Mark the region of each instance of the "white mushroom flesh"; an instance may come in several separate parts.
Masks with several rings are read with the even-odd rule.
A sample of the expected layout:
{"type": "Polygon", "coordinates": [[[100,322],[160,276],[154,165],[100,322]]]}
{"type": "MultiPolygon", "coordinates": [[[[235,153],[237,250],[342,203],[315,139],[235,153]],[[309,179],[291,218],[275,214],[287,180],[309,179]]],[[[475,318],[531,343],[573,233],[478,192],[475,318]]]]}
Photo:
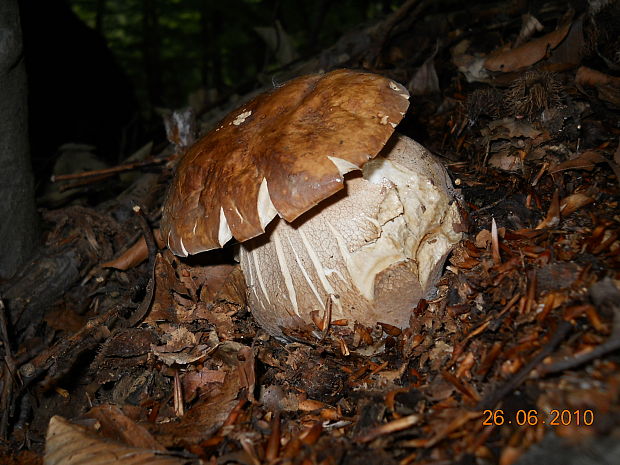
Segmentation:
{"type": "Polygon", "coordinates": [[[257,203],[257,209],[260,222],[263,229],[265,228],[267,224],[277,216],[277,210],[273,204],[269,195],[267,181],[264,177],[259,188],[257,203]]]}
{"type": "Polygon", "coordinates": [[[250,307],[258,321],[272,334],[280,334],[280,327],[294,326],[301,321],[311,322],[310,313],[315,310],[322,312],[328,299],[332,300],[332,319],[347,319],[350,324],[357,322],[370,326],[380,321],[405,328],[417,302],[428,295],[440,274],[445,258],[462,235],[454,229],[461,220],[447,173],[440,163],[419,144],[403,136],[394,135],[395,143],[374,159],[365,164],[361,175],[347,179],[344,189],[290,224],[279,218],[268,226],[266,234],[241,244],[240,261],[248,282],[250,307]]]}

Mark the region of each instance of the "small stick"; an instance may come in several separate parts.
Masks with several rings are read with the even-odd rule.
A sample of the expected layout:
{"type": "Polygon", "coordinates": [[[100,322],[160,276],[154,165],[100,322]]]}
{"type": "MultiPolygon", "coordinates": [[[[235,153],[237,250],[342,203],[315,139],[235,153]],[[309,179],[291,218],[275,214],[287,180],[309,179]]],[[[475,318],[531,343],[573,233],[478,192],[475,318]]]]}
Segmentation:
{"type": "MultiPolygon", "coordinates": [[[[51,387],[58,379],[70,369],[80,353],[99,343],[100,336],[99,331],[105,325],[110,326],[119,316],[126,307],[126,304],[117,304],[95,318],[88,321],[81,329],[71,336],[58,342],[38,355],[31,361],[20,366],[19,372],[23,375],[24,381],[22,391],[43,374],[47,373],[46,378],[39,384],[44,391],[51,387]]],[[[125,323],[132,326],[138,323],[146,314],[152,301],[154,292],[154,265],[157,248],[155,244],[155,240],[140,207],[134,207],[134,211],[138,214],[149,252],[149,266],[151,270],[151,275],[146,288],[146,296],[133,314],[125,323]]]]}
{"type": "Polygon", "coordinates": [[[620,337],[611,337],[606,341],[592,350],[586,353],[583,353],[568,359],[558,361],[547,365],[543,365],[537,369],[538,375],[543,376],[549,374],[555,373],[574,368],[619,349],[620,349],[620,337]]]}
{"type": "Polygon", "coordinates": [[[535,368],[548,356],[554,351],[557,346],[566,336],[573,327],[570,321],[562,320],[552,337],[536,356],[529,362],[514,376],[498,389],[493,392],[477,404],[476,409],[483,410],[492,408],[507,395],[521,385],[526,379],[531,371],[535,368]]]}
{"type": "Polygon", "coordinates": [[[323,328],[322,332],[321,341],[325,340],[329,331],[331,323],[332,317],[332,307],[333,303],[332,299],[332,295],[330,294],[327,299],[325,306],[325,311],[323,319],[323,328]]]}
{"type": "Polygon", "coordinates": [[[492,208],[505,201],[508,197],[508,195],[504,196],[498,200],[490,204],[473,211],[471,214],[474,215],[480,214],[482,212],[492,208]]]}
{"type": "Polygon", "coordinates": [[[62,368],[53,369],[54,365],[61,362],[70,368],[72,364],[71,360],[75,360],[80,353],[97,343],[97,338],[96,334],[103,325],[110,324],[116,318],[123,308],[123,304],[117,304],[102,314],[88,321],[81,329],[71,336],[65,339],[59,341],[49,348],[42,352],[31,361],[21,366],[19,370],[23,377],[24,383],[22,387],[22,391],[26,388],[35,380],[44,373],[49,372],[47,377],[41,384],[44,390],[52,385],[59,376],[63,374],[62,368]]]}
{"type": "Polygon", "coordinates": [[[612,352],[620,349],[620,292],[609,278],[606,278],[592,286],[590,293],[597,307],[608,307],[613,313],[613,320],[612,333],[606,341],[587,353],[580,354],[568,359],[558,361],[545,365],[541,365],[537,370],[538,374],[541,376],[562,371],[576,367],[612,352]]]}
{"type": "Polygon", "coordinates": [[[13,390],[15,374],[15,361],[12,354],[6,322],[5,308],[2,299],[0,299],[0,337],[5,350],[4,362],[5,370],[0,366],[0,411],[2,412],[0,416],[0,439],[7,439],[9,425],[8,424],[10,415],[13,409],[13,403],[14,399],[13,390]]]}
{"type": "Polygon", "coordinates": [[[5,352],[5,362],[11,373],[15,373],[15,364],[11,349],[7,326],[6,313],[4,303],[0,297],[0,339],[4,346],[5,352]]]}
{"type": "Polygon", "coordinates": [[[133,209],[140,221],[140,225],[146,242],[149,255],[147,267],[150,272],[149,280],[146,286],[146,292],[144,298],[134,313],[128,320],[129,327],[132,327],[139,323],[146,315],[150,307],[154,296],[155,274],[155,262],[158,254],[158,250],[153,233],[140,206],[135,205],[133,209]]]}
{"type": "Polygon", "coordinates": [[[113,174],[108,174],[104,175],[101,175],[89,177],[82,179],[78,181],[62,185],[58,187],[59,192],[64,192],[68,190],[73,189],[92,184],[102,181],[109,178],[113,176],[113,174]]]}
{"type": "Polygon", "coordinates": [[[79,179],[96,176],[109,175],[122,172],[134,170],[142,167],[161,164],[167,162],[169,158],[163,158],[157,159],[153,158],[153,159],[123,164],[108,168],[77,173],[56,175],[51,176],[51,182],[79,179]]]}

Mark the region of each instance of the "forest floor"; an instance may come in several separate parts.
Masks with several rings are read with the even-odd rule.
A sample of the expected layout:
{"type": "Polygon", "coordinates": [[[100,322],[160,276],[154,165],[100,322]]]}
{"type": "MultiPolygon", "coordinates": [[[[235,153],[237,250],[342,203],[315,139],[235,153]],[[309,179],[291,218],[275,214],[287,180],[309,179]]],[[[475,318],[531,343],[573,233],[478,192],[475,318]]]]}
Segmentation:
{"type": "MultiPolygon", "coordinates": [[[[615,1],[601,10],[567,11],[565,2],[552,2],[530,14],[503,3],[441,11],[411,0],[383,22],[351,34],[318,57],[286,72],[329,70],[338,67],[361,68],[390,77],[409,88],[412,103],[397,131],[416,139],[442,160],[459,191],[465,235],[449,258],[435,298],[421,301],[413,311],[409,327],[329,327],[291,335],[286,342],[269,336],[256,325],[247,306],[243,276],[228,249],[182,260],[154,244],[161,206],[180,144],[178,139],[145,161],[131,163],[136,170],[94,179],[82,174],[71,180],[71,203],[43,210],[45,247],[17,279],[2,286],[0,351],[6,361],[0,368],[0,462],[8,464],[182,463],[411,464],[441,464],[620,463],[620,116],[620,3],[615,1]],[[96,192],[99,199],[108,184],[129,186],[119,195],[94,205],[85,199],[96,192]],[[142,205],[141,213],[132,213],[133,202],[142,205]],[[148,239],[126,252],[144,234],[148,239]]],[[[203,110],[200,123],[204,132],[234,105],[203,110]]]]}

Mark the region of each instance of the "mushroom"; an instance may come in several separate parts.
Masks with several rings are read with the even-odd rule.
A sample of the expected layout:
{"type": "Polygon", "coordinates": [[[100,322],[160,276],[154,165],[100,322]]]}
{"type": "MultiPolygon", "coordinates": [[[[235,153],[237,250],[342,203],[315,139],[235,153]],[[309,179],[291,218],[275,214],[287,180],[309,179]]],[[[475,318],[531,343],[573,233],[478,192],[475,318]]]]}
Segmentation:
{"type": "Polygon", "coordinates": [[[276,336],[283,329],[311,322],[311,313],[330,305],[333,320],[344,319],[351,325],[357,322],[369,326],[380,322],[407,327],[413,306],[432,291],[448,253],[461,237],[453,226],[461,221],[448,175],[442,165],[417,142],[393,132],[408,108],[408,92],[402,85],[378,75],[348,70],[337,70],[326,74],[303,76],[255,98],[227,116],[219,125],[190,148],[179,164],[163,207],[161,229],[171,251],[181,257],[221,247],[234,237],[240,242],[240,261],[248,287],[250,309],[261,326],[276,336]]]}

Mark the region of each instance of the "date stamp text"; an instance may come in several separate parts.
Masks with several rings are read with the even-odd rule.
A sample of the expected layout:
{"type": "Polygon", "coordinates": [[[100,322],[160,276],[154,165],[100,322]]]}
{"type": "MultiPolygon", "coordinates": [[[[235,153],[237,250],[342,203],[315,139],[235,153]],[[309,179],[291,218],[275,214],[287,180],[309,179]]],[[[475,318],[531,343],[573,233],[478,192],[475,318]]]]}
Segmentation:
{"type": "Polygon", "coordinates": [[[591,410],[565,410],[554,409],[547,413],[540,412],[537,410],[518,410],[509,414],[498,408],[497,410],[483,410],[483,425],[488,426],[514,425],[521,426],[527,425],[532,426],[543,424],[553,426],[591,426],[594,422],[594,412],[591,410]]]}

